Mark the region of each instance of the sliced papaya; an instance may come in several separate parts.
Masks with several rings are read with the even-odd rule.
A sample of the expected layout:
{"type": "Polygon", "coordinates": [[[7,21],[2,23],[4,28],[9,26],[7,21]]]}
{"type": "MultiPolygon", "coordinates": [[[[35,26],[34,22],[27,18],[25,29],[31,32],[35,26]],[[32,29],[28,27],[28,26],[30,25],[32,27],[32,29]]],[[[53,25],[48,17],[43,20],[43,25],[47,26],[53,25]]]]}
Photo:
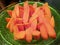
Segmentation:
{"type": "Polygon", "coordinates": [[[17,16],[15,12],[15,8],[12,12],[12,14],[11,18],[16,18],[17,16]]]}
{"type": "Polygon", "coordinates": [[[44,23],[47,30],[49,36],[53,38],[56,38],[56,33],[53,27],[47,22],[44,23]]]}
{"type": "Polygon", "coordinates": [[[13,32],[14,23],[12,19],[10,26],[10,32],[13,32]]]}
{"type": "Polygon", "coordinates": [[[20,10],[19,9],[19,4],[16,4],[14,9],[17,17],[19,17],[20,10]]]}
{"type": "Polygon", "coordinates": [[[23,39],[25,38],[26,32],[24,31],[19,31],[18,27],[17,26],[16,24],[13,29],[14,29],[14,33],[13,31],[14,36],[14,40],[23,39]]]}
{"type": "Polygon", "coordinates": [[[46,40],[48,39],[48,34],[45,26],[42,24],[41,26],[40,24],[40,29],[41,37],[46,40]]]}
{"type": "Polygon", "coordinates": [[[24,26],[26,30],[28,28],[32,25],[29,23],[25,23],[24,26]]]}
{"type": "Polygon", "coordinates": [[[27,1],[25,2],[24,3],[24,10],[23,21],[24,24],[28,22],[29,16],[29,8],[28,1],[27,1]]]}
{"type": "Polygon", "coordinates": [[[24,11],[24,7],[20,6],[19,5],[19,9],[20,13],[19,11],[19,17],[22,18],[23,18],[24,11]]]}
{"type": "Polygon", "coordinates": [[[5,18],[7,23],[8,22],[10,21],[10,18],[5,18]]]}
{"type": "Polygon", "coordinates": [[[26,40],[27,42],[31,42],[32,41],[32,37],[31,28],[27,28],[29,29],[26,29],[26,40]]]}
{"type": "Polygon", "coordinates": [[[40,24],[43,23],[44,19],[44,13],[41,9],[39,12],[41,12],[39,14],[38,21],[40,24]]]}
{"type": "Polygon", "coordinates": [[[47,15],[50,19],[51,17],[51,13],[48,3],[46,2],[43,6],[43,7],[45,11],[45,15],[47,15]]]}
{"type": "Polygon", "coordinates": [[[50,24],[53,26],[51,27],[55,27],[55,23],[53,15],[50,22],[50,24]]]}
{"type": "Polygon", "coordinates": [[[32,36],[33,34],[34,39],[39,39],[40,37],[40,31],[38,31],[36,30],[32,32],[32,36]]]}
{"type": "Polygon", "coordinates": [[[34,19],[38,19],[36,18],[38,17],[40,12],[39,11],[39,7],[38,7],[33,14],[32,17],[31,16],[29,22],[31,23],[34,19]]]}
{"type": "Polygon", "coordinates": [[[20,39],[24,39],[25,37],[25,31],[21,31],[15,34],[13,35],[15,35],[14,39],[16,40],[20,39]]]}
{"type": "Polygon", "coordinates": [[[10,25],[13,19],[12,17],[6,26],[6,28],[10,28],[10,25]]]}
{"type": "Polygon", "coordinates": [[[7,10],[8,13],[11,18],[12,15],[12,10],[7,10]]]}
{"type": "Polygon", "coordinates": [[[32,16],[35,10],[33,6],[31,5],[29,5],[29,12],[30,18],[32,16]]]}
{"type": "Polygon", "coordinates": [[[33,20],[31,24],[31,28],[34,30],[36,30],[37,26],[37,19],[33,20]]]}
{"type": "Polygon", "coordinates": [[[45,26],[47,30],[49,36],[53,38],[56,38],[56,33],[54,29],[50,24],[44,17],[43,13],[40,9],[40,16],[39,16],[42,20],[42,22],[45,26]]]}
{"type": "Polygon", "coordinates": [[[17,27],[19,31],[24,31],[24,24],[16,24],[17,27]]]}
{"type": "Polygon", "coordinates": [[[14,24],[22,24],[23,22],[22,18],[15,18],[14,20],[14,24]]]}

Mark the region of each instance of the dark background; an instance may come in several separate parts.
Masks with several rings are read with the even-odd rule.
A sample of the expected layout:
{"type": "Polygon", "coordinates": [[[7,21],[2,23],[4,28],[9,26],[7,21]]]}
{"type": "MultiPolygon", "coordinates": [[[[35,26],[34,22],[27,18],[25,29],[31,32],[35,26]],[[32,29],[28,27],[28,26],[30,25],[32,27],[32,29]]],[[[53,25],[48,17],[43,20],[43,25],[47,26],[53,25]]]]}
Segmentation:
{"type": "MultiPolygon", "coordinates": [[[[39,0],[42,2],[48,2],[50,6],[54,7],[56,9],[60,12],[60,0],[39,0]]],[[[27,0],[0,0],[0,8],[3,8],[7,6],[12,3],[18,2],[22,2],[27,0]],[[2,3],[2,4],[1,5],[1,3],[2,3]]],[[[37,0],[32,0],[35,1],[39,1],[37,0]]],[[[29,1],[30,1],[31,0],[29,0],[29,1]]]]}

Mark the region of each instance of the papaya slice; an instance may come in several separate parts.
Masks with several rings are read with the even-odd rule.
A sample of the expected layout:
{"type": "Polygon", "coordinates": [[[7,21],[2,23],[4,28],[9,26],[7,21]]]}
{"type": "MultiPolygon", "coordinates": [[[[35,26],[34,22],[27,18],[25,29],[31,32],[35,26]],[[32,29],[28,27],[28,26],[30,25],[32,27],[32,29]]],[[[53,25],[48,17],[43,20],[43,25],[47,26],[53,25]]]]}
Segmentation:
{"type": "Polygon", "coordinates": [[[22,24],[23,22],[22,18],[15,18],[14,20],[14,24],[22,24]]]}
{"type": "Polygon", "coordinates": [[[8,13],[11,18],[12,15],[12,10],[7,10],[8,13]]]}
{"type": "Polygon", "coordinates": [[[25,31],[21,31],[17,33],[15,31],[14,34],[14,40],[16,40],[20,39],[20,40],[25,38],[25,31]]]}
{"type": "Polygon", "coordinates": [[[31,28],[34,30],[36,30],[37,26],[37,19],[33,20],[33,22],[31,24],[31,28]]]}
{"type": "Polygon", "coordinates": [[[32,21],[38,17],[40,12],[39,11],[39,7],[38,7],[33,14],[32,17],[31,16],[29,21],[31,24],[32,21]]]}
{"type": "Polygon", "coordinates": [[[38,31],[36,30],[32,32],[32,36],[33,34],[34,39],[39,39],[40,37],[40,31],[38,31]]]}
{"type": "Polygon", "coordinates": [[[26,40],[27,42],[31,42],[32,41],[32,37],[31,28],[27,28],[29,29],[26,29],[26,40]]]}
{"type": "Polygon", "coordinates": [[[51,27],[55,27],[55,23],[53,15],[50,22],[50,24],[53,26],[51,27]]]}
{"type": "Polygon", "coordinates": [[[25,23],[24,26],[26,30],[28,28],[32,25],[29,23],[25,23]]]}
{"type": "Polygon", "coordinates": [[[33,6],[31,5],[29,5],[29,16],[31,17],[33,14],[35,10],[33,6]]]}
{"type": "Polygon", "coordinates": [[[24,11],[24,7],[20,6],[19,7],[19,17],[22,18],[23,18],[24,11]]]}
{"type": "Polygon", "coordinates": [[[8,22],[10,21],[10,18],[5,18],[7,23],[8,22]]]}
{"type": "Polygon", "coordinates": [[[28,22],[29,16],[29,8],[28,1],[27,1],[25,2],[24,3],[24,10],[23,21],[24,24],[28,22]]]}
{"type": "Polygon", "coordinates": [[[24,31],[24,24],[16,24],[17,27],[19,31],[24,31]]]}
{"type": "Polygon", "coordinates": [[[40,24],[40,29],[41,37],[46,40],[48,39],[48,34],[45,26],[42,24],[41,26],[40,24]]]}
{"type": "Polygon", "coordinates": [[[44,23],[47,30],[49,36],[53,38],[56,38],[56,33],[53,27],[47,22],[44,23]]]}
{"type": "Polygon", "coordinates": [[[47,15],[50,19],[51,17],[51,13],[48,3],[46,2],[43,6],[43,7],[45,11],[45,15],[47,15]]]}
{"type": "Polygon", "coordinates": [[[16,17],[19,17],[20,10],[19,9],[19,4],[16,4],[14,10],[16,14],[16,17]]]}

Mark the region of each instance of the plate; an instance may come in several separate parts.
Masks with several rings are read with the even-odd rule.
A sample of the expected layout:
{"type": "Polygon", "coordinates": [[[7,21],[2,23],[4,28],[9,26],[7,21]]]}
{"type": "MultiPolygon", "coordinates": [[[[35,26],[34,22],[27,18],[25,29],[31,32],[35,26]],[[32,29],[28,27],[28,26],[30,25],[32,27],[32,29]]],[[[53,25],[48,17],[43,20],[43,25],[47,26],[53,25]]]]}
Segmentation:
{"type": "MultiPolygon", "coordinates": [[[[9,30],[9,29],[6,28],[7,21],[6,23],[5,19],[6,17],[10,17],[9,16],[7,12],[7,10],[13,10],[14,9],[14,5],[12,6],[10,6],[4,10],[0,13],[0,45],[30,45],[28,44],[35,45],[56,45],[60,44],[60,15],[54,8],[50,7],[52,15],[54,16],[55,20],[55,30],[57,35],[56,39],[53,39],[49,38],[48,40],[44,40],[41,38],[37,41],[38,40],[34,40],[30,43],[27,43],[27,42],[23,40],[24,41],[20,40],[14,40],[13,35],[9,30]]],[[[39,6],[42,6],[43,3],[39,2],[37,2],[38,7],[39,6]]],[[[31,2],[30,0],[29,4],[33,4],[35,2],[31,2]]],[[[18,4],[22,5],[20,6],[23,6],[23,2],[18,4]]]]}

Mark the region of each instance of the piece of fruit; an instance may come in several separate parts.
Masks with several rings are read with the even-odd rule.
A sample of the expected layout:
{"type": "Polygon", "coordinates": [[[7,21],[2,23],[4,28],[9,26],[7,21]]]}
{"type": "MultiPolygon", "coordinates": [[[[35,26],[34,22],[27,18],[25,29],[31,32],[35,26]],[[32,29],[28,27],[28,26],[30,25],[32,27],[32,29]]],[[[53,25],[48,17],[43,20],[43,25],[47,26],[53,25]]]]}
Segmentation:
{"type": "Polygon", "coordinates": [[[9,22],[10,20],[10,18],[6,18],[6,22],[9,22]]]}
{"type": "Polygon", "coordinates": [[[11,18],[12,15],[12,10],[7,10],[8,13],[11,18]]]}
{"type": "Polygon", "coordinates": [[[39,39],[40,37],[40,31],[38,31],[36,30],[32,32],[32,36],[33,34],[34,39],[39,39]]]}
{"type": "Polygon", "coordinates": [[[42,24],[41,23],[40,28],[41,37],[46,40],[48,39],[48,35],[46,27],[42,24]]]}
{"type": "Polygon", "coordinates": [[[47,30],[48,35],[53,38],[56,38],[56,33],[53,27],[47,22],[44,23],[47,30]]]}
{"type": "Polygon", "coordinates": [[[55,23],[53,15],[50,22],[50,24],[53,26],[51,27],[55,27],[55,23]]]}
{"type": "Polygon", "coordinates": [[[39,11],[39,6],[35,11],[33,15],[32,16],[29,21],[30,23],[35,19],[38,17],[40,12],[39,11]]]}
{"type": "Polygon", "coordinates": [[[24,31],[24,24],[16,24],[17,27],[19,31],[24,31]]]}
{"type": "Polygon", "coordinates": [[[27,28],[29,29],[26,29],[26,40],[27,42],[31,42],[32,40],[32,35],[31,28],[27,28]]]}
{"type": "Polygon", "coordinates": [[[19,17],[22,18],[23,18],[24,11],[24,7],[20,6],[19,7],[19,17]]]}
{"type": "Polygon", "coordinates": [[[24,3],[24,10],[23,21],[24,24],[28,22],[29,16],[29,8],[28,1],[27,1],[25,2],[24,3]]]}
{"type": "Polygon", "coordinates": [[[29,5],[29,16],[31,17],[33,14],[35,10],[33,6],[31,5],[29,5]]]}

